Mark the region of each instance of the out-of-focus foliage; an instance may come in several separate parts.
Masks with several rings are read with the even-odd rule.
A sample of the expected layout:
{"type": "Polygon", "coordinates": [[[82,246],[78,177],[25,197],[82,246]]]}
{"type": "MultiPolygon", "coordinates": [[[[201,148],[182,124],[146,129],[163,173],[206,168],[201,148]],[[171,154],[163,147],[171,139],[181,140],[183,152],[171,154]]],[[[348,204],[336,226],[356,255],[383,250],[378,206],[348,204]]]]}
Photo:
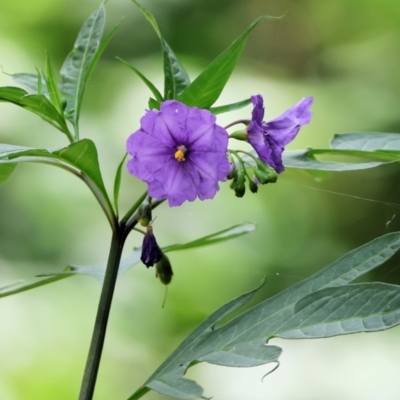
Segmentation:
{"type": "MultiPolygon", "coordinates": [[[[138,265],[122,277],[117,288],[96,399],[126,398],[204,317],[223,303],[254,286],[266,274],[267,282],[257,299],[268,297],[318,270],[346,252],[382,234],[400,229],[398,176],[400,171],[396,164],[371,170],[338,174],[322,181],[297,171],[287,170],[275,184],[260,188],[258,195],[237,199],[225,184],[214,201],[190,203],[179,209],[157,208],[156,235],[161,246],[190,240],[232,224],[251,219],[259,224],[256,233],[216,247],[171,254],[174,276],[164,311],[161,307],[164,289],[154,277],[154,271],[138,265]]],[[[285,15],[284,19],[261,23],[248,39],[244,55],[217,105],[239,101],[252,94],[262,93],[266,104],[266,118],[273,118],[304,95],[315,95],[314,118],[289,148],[326,147],[333,132],[380,131],[400,132],[398,71],[400,67],[400,3],[393,0],[353,2],[342,0],[323,2],[315,0],[267,2],[261,0],[181,1],[150,0],[142,3],[154,13],[169,44],[185,64],[192,79],[260,14],[285,15]]],[[[0,302],[0,378],[0,399],[17,400],[31,399],[76,399],[99,295],[99,283],[89,278],[75,278],[6,299],[0,302]]],[[[0,191],[0,236],[1,280],[3,284],[44,272],[53,272],[70,263],[89,265],[105,260],[109,239],[107,222],[85,186],[62,171],[38,165],[21,165],[0,191]]],[[[127,0],[116,0],[106,4],[107,20],[106,35],[124,15],[125,17],[94,72],[82,106],[81,136],[96,140],[107,189],[112,187],[115,171],[123,155],[127,136],[137,128],[150,92],[115,56],[119,56],[137,66],[162,87],[160,42],[139,11],[127,0]]],[[[333,351],[335,340],[325,341],[330,357],[319,359],[315,348],[303,341],[295,346],[308,346],[307,360],[316,360],[319,375],[307,386],[298,386],[295,397],[279,377],[294,383],[297,375],[307,379],[306,371],[289,370],[297,361],[285,350],[285,364],[256,391],[245,393],[250,398],[326,398],[312,383],[318,380],[325,396],[329,389],[333,399],[363,397],[385,387],[385,398],[398,398],[399,394],[392,372],[399,368],[396,331],[345,340],[333,351]],[[361,366],[379,362],[385,374],[379,375],[375,368],[363,371],[364,382],[346,381],[343,375],[339,389],[335,377],[343,369],[342,358],[353,353],[361,366]],[[376,338],[374,343],[359,349],[356,343],[376,338]],[[375,354],[366,352],[365,347],[382,349],[375,354]],[[382,343],[393,343],[389,350],[382,343]]],[[[99,5],[96,1],[79,2],[75,0],[22,2],[0,2],[0,63],[5,72],[35,72],[34,66],[44,70],[46,49],[56,70],[60,68],[84,19],[99,5]]],[[[0,104],[0,142],[44,148],[66,146],[66,138],[36,117],[11,105],[0,104]]],[[[123,172],[120,199],[124,211],[144,188],[123,172]]],[[[376,272],[373,279],[399,283],[398,256],[376,272]]],[[[217,393],[212,387],[222,383],[223,369],[202,368],[198,373],[221,376],[215,383],[209,375],[205,393],[217,393]]],[[[235,118],[249,118],[250,107],[235,114],[235,118]]],[[[126,249],[140,244],[141,238],[132,236],[126,249]]],[[[241,377],[231,372],[229,383],[234,387],[241,377]]],[[[241,400],[244,396],[238,388],[229,398],[241,400]]],[[[12,82],[6,75],[0,75],[1,86],[12,82]]],[[[224,114],[219,123],[231,122],[232,115],[224,114]]],[[[265,369],[254,373],[258,383],[265,369]]],[[[147,398],[160,399],[158,394],[147,398]]]]}

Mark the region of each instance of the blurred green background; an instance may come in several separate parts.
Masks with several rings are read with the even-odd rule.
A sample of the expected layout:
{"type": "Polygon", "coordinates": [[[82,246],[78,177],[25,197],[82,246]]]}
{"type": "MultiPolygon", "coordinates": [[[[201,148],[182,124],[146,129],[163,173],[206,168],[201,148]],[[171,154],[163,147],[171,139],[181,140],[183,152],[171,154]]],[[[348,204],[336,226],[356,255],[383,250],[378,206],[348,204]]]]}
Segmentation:
{"type": "MultiPolygon", "coordinates": [[[[281,175],[277,184],[261,187],[258,195],[249,194],[239,200],[225,183],[213,201],[191,203],[171,210],[165,204],[156,210],[155,232],[160,246],[186,241],[245,220],[259,224],[255,233],[222,245],[169,255],[175,272],[165,309],[161,308],[165,288],[154,278],[154,270],[139,265],[125,273],[117,285],[95,400],[126,399],[202,319],[225,302],[256,286],[265,275],[267,283],[253,304],[312,274],[352,249],[380,235],[400,229],[399,165],[392,165],[377,169],[333,175],[320,182],[304,172],[289,170],[281,175]]],[[[275,117],[304,96],[314,95],[313,120],[288,148],[327,147],[333,133],[360,131],[400,132],[400,2],[392,0],[275,1],[253,0],[142,0],[142,4],[154,13],[167,39],[193,77],[247,28],[251,21],[263,14],[286,17],[278,21],[263,21],[250,36],[243,57],[219,101],[220,105],[261,93],[266,103],[266,119],[275,117]]],[[[71,400],[77,398],[101,286],[92,277],[80,276],[0,300],[0,400],[71,400]]],[[[38,274],[59,271],[70,263],[89,265],[105,260],[111,233],[99,207],[84,185],[63,171],[39,165],[20,165],[10,180],[0,188],[0,286],[38,274]]],[[[279,370],[260,383],[270,366],[236,370],[202,364],[189,371],[215,400],[273,399],[399,399],[400,348],[399,329],[380,333],[310,341],[273,341],[284,349],[279,370]]],[[[107,32],[124,17],[87,88],[81,123],[81,134],[96,141],[106,185],[111,188],[115,170],[124,153],[126,137],[137,128],[150,94],[140,81],[114,57],[119,56],[132,63],[160,87],[163,82],[158,38],[140,13],[129,0],[110,0],[107,4],[107,32]]],[[[18,0],[0,2],[0,63],[5,73],[35,72],[35,66],[43,69],[46,49],[54,66],[61,66],[82,23],[99,4],[94,0],[38,0],[31,2],[18,0]]],[[[65,137],[25,110],[4,103],[0,104],[0,142],[44,148],[66,145],[65,137]]],[[[120,207],[126,210],[146,186],[124,173],[120,207]]],[[[370,275],[366,279],[400,283],[399,256],[370,275]]],[[[249,116],[250,107],[218,118],[221,125],[249,116]]],[[[131,234],[126,250],[140,244],[141,237],[131,234]]],[[[0,75],[1,86],[13,84],[5,74],[0,75]]],[[[155,400],[166,398],[151,392],[146,398],[155,400]]]]}

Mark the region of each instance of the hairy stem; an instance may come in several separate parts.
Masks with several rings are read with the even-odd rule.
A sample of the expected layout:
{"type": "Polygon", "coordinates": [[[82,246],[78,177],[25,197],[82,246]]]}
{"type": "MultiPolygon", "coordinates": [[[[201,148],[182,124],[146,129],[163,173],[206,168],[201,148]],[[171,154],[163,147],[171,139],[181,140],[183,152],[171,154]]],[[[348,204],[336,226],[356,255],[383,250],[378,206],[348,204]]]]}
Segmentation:
{"type": "Polygon", "coordinates": [[[109,256],[103,285],[99,302],[98,309],[88,356],[82,382],[79,400],[92,400],[93,396],[99,367],[104,343],[109,315],[121,257],[126,235],[121,227],[117,227],[113,232],[109,256]]]}

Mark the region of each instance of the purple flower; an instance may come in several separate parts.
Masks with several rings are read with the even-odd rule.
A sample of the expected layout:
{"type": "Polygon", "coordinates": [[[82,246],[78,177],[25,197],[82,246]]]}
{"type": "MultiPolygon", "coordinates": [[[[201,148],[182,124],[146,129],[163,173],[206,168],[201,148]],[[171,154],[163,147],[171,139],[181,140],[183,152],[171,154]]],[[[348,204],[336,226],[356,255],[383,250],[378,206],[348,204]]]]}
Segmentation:
{"type": "Polygon", "coordinates": [[[152,226],[147,226],[147,230],[143,240],[142,246],[141,261],[148,267],[152,266],[156,263],[161,260],[163,254],[161,250],[158,245],[153,232],[152,226]]]}
{"type": "Polygon", "coordinates": [[[282,153],[285,146],[295,138],[302,125],[309,124],[311,117],[311,113],[309,109],[313,102],[313,98],[309,97],[303,98],[295,105],[276,118],[267,122],[263,122],[264,114],[263,99],[261,95],[250,97],[254,107],[252,113],[252,119],[247,128],[248,140],[256,151],[260,159],[275,169],[278,174],[285,170],[282,161],[282,153]]]}
{"type": "Polygon", "coordinates": [[[147,183],[149,195],[159,200],[167,198],[170,206],[180,206],[185,200],[194,201],[197,197],[201,200],[213,198],[219,189],[218,182],[226,180],[230,167],[227,157],[228,134],[226,130],[216,124],[216,117],[209,111],[187,106],[175,100],[170,100],[161,104],[161,110],[147,110],[141,121],[141,127],[127,139],[127,151],[133,158],[128,161],[127,168],[130,173],[147,183]]]}

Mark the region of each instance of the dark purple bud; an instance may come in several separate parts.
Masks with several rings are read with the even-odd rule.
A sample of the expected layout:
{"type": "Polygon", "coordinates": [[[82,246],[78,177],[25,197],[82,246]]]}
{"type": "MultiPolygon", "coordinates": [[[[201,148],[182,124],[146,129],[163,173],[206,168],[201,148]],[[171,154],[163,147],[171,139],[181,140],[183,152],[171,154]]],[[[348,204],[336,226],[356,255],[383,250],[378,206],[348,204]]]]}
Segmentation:
{"type": "Polygon", "coordinates": [[[152,266],[160,260],[162,256],[162,252],[157,243],[155,236],[154,237],[152,226],[147,226],[146,230],[147,230],[143,240],[142,248],[141,261],[148,267],[152,266]]]}

